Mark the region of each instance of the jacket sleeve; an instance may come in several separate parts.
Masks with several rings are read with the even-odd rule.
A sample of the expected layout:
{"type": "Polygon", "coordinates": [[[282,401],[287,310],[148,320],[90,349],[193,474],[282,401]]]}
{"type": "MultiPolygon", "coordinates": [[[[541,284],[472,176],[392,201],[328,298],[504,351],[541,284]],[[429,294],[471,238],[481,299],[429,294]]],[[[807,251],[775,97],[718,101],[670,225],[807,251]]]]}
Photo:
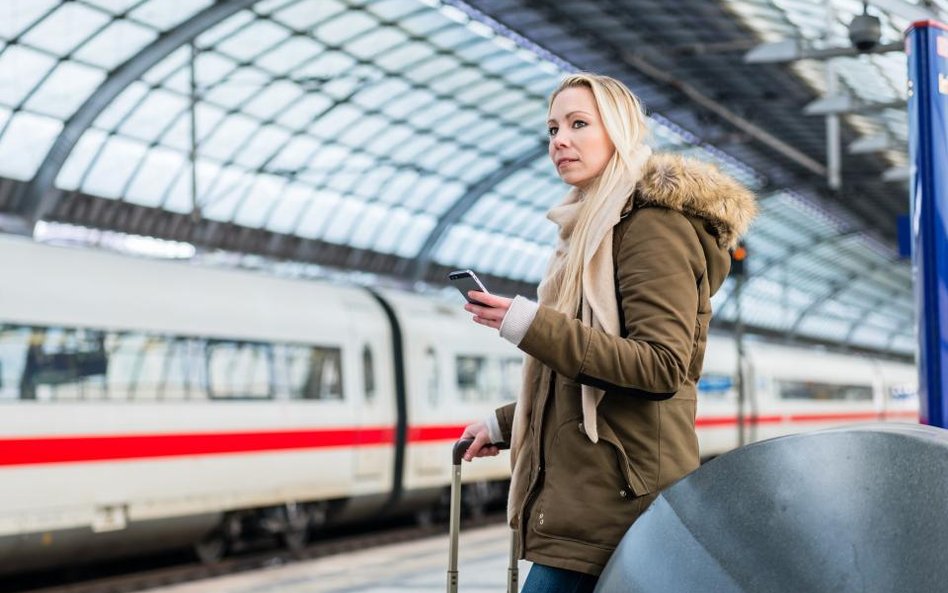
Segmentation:
{"type": "Polygon", "coordinates": [[[511,438],[513,419],[516,406],[516,402],[512,402],[494,410],[503,438],[502,442],[510,444],[511,438]]]}
{"type": "Polygon", "coordinates": [[[614,237],[620,243],[615,265],[626,337],[614,336],[592,328],[548,306],[541,306],[519,347],[565,377],[606,390],[624,392],[653,399],[665,399],[675,394],[686,380],[694,343],[698,303],[698,281],[704,272],[703,252],[695,230],[685,216],[669,209],[652,207],[634,211],[621,237],[614,237]]]}

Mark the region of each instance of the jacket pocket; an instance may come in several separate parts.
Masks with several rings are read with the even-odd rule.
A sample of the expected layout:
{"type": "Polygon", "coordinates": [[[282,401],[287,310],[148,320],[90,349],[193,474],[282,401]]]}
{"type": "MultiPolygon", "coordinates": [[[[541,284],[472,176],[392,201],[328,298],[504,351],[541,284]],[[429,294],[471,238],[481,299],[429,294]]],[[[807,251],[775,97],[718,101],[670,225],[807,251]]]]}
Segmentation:
{"type": "Polygon", "coordinates": [[[621,473],[625,479],[627,484],[633,491],[636,496],[643,496],[652,492],[652,488],[643,478],[641,474],[629,458],[624,447],[610,426],[599,416],[597,424],[600,440],[605,442],[612,447],[617,460],[617,464],[621,473]]]}
{"type": "Polygon", "coordinates": [[[627,463],[622,463],[614,445],[601,438],[598,443],[592,443],[581,430],[581,417],[576,417],[559,425],[549,453],[545,478],[535,505],[531,511],[530,522],[534,531],[544,537],[573,541],[606,549],[613,549],[642,510],[642,501],[634,487],[629,484],[630,469],[627,463]]]}

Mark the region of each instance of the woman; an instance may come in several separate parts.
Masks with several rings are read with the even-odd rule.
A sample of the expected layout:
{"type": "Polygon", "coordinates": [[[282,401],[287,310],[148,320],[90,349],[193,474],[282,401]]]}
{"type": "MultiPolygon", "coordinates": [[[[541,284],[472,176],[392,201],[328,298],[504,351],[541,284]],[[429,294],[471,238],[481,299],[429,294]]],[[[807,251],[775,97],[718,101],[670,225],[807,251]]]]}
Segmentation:
{"type": "Polygon", "coordinates": [[[752,194],[710,165],[670,155],[653,155],[644,142],[648,127],[638,99],[620,82],[604,76],[579,74],[567,77],[552,94],[549,112],[549,154],[562,180],[572,187],[563,203],[547,214],[559,227],[560,240],[539,290],[539,303],[474,292],[469,296],[486,306],[466,305],[475,322],[494,328],[525,352],[524,383],[517,403],[500,408],[486,420],[467,427],[462,437],[475,439],[465,459],[499,453],[493,442],[511,444],[512,476],[508,507],[509,524],[518,532],[520,556],[534,563],[522,591],[590,591],[619,540],[661,489],[698,467],[699,457],[695,430],[696,386],[701,370],[711,312],[710,299],[726,278],[730,262],[728,251],[747,227],[756,210],[752,194]]]}

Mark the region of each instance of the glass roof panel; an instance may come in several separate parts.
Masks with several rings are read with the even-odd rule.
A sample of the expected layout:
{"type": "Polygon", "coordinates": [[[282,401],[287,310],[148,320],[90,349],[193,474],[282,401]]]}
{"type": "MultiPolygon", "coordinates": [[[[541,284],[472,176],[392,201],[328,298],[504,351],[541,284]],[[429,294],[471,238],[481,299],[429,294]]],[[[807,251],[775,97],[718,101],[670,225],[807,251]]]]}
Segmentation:
{"type": "Polygon", "coordinates": [[[216,45],[215,50],[240,62],[245,62],[274,47],[279,43],[287,39],[290,31],[267,20],[257,20],[252,24],[235,33],[234,35],[224,39],[216,45]]]}
{"type": "Polygon", "coordinates": [[[158,89],[145,96],[142,101],[125,119],[118,129],[123,134],[149,142],[162,135],[183,113],[188,107],[186,100],[179,95],[158,89]]]}
{"type": "Polygon", "coordinates": [[[290,140],[290,134],[286,129],[271,125],[258,128],[245,145],[241,146],[239,151],[234,158],[235,162],[253,170],[259,169],[268,159],[270,155],[275,153],[290,140]]]}
{"type": "Polygon", "coordinates": [[[360,217],[355,221],[354,228],[347,242],[348,244],[358,248],[365,249],[369,248],[378,234],[380,230],[384,225],[389,214],[389,209],[377,204],[368,204],[360,217]]]}
{"type": "Polygon", "coordinates": [[[16,2],[0,2],[0,36],[4,39],[14,39],[24,30],[55,8],[59,0],[31,0],[16,2]]]}
{"type": "Polygon", "coordinates": [[[167,30],[184,21],[211,4],[215,0],[149,0],[129,13],[130,17],[141,22],[146,23],[160,30],[167,30]]]}
{"type": "Polygon", "coordinates": [[[233,223],[253,228],[258,228],[262,226],[265,219],[277,204],[282,194],[283,189],[286,184],[285,180],[269,175],[259,175],[254,178],[253,184],[248,187],[246,195],[238,207],[233,219],[233,223]]]}
{"type": "Polygon", "coordinates": [[[147,146],[143,143],[119,136],[113,136],[106,141],[98,157],[93,163],[81,185],[80,189],[88,194],[115,199],[122,198],[122,191],[147,151],[147,146]]]}
{"type": "Polygon", "coordinates": [[[0,140],[0,175],[19,180],[29,180],[62,129],[62,121],[26,112],[18,112],[8,119],[0,140]]]}
{"type": "MultiPolygon", "coordinates": [[[[197,109],[197,204],[205,218],[415,258],[442,215],[511,160],[542,146],[547,96],[558,80],[558,68],[456,8],[417,1],[272,0],[258,3],[198,35],[196,60],[197,95],[190,97],[190,47],[175,50],[108,105],[82,137],[57,177],[57,186],[179,213],[192,212],[190,103],[197,109]]],[[[72,2],[0,2],[0,175],[29,180],[66,121],[113,69],[171,28],[212,4],[212,0],[79,0],[72,2]]],[[[838,334],[862,314],[868,327],[855,340],[900,343],[885,332],[911,330],[911,297],[898,286],[911,281],[905,265],[895,264],[856,239],[835,239],[851,227],[813,200],[797,193],[781,192],[767,197],[748,240],[755,257],[749,263],[755,275],[746,286],[747,320],[787,332],[803,311],[809,316],[801,332],[838,334]]],[[[535,162],[502,178],[473,202],[433,248],[433,260],[445,266],[465,266],[526,282],[539,280],[556,238],[556,228],[543,214],[567,192],[543,153],[535,162]]],[[[741,15],[767,40],[795,33],[820,38],[825,17],[821,6],[798,0],[750,3],[742,0],[741,15]]],[[[868,100],[903,99],[904,64],[891,55],[845,61],[844,87],[868,100]]],[[[656,146],[710,161],[754,189],[763,179],[753,168],[701,142],[662,118],[650,121],[656,146]]],[[[887,129],[897,138],[906,138],[905,114],[892,110],[853,121],[862,130],[887,129]]],[[[836,0],[838,37],[860,3],[836,0]]],[[[898,39],[898,20],[884,20],[885,34],[898,39]]],[[[822,70],[808,66],[815,89],[822,83],[822,70]]]]}
{"type": "Polygon", "coordinates": [[[149,150],[139,170],[124,193],[124,197],[127,201],[145,206],[156,207],[161,205],[163,197],[170,184],[187,164],[185,157],[182,153],[158,146],[149,150]]]}
{"type": "Polygon", "coordinates": [[[75,52],[74,56],[77,60],[89,63],[108,71],[118,66],[129,56],[137,53],[156,38],[157,34],[153,29],[147,28],[127,20],[114,20],[103,30],[98,32],[75,52]]]}
{"type": "Polygon", "coordinates": [[[375,238],[375,242],[369,246],[372,250],[384,253],[392,253],[396,250],[405,230],[410,223],[413,217],[407,210],[400,208],[395,208],[387,212],[388,221],[381,226],[375,238]]]}
{"type": "Polygon", "coordinates": [[[272,18],[285,26],[295,28],[299,30],[307,30],[318,24],[323,23],[345,12],[347,7],[343,4],[334,0],[325,0],[318,2],[310,2],[302,1],[293,3],[272,13],[272,18]]]}
{"type": "Polygon", "coordinates": [[[57,60],[47,55],[20,45],[10,45],[5,48],[0,56],[0,103],[12,107],[18,107],[55,66],[57,60]]]}
{"type": "Polygon", "coordinates": [[[55,10],[27,32],[22,38],[23,43],[56,55],[69,55],[74,50],[93,33],[101,29],[110,22],[109,16],[98,10],[90,8],[77,2],[69,2],[58,6],[55,10]]]}
{"type": "Polygon", "coordinates": [[[106,77],[105,71],[73,62],[66,61],[59,64],[49,75],[45,82],[30,98],[25,104],[25,108],[61,119],[67,119],[88,98],[106,77]]]}
{"type": "Polygon", "coordinates": [[[431,232],[437,223],[437,219],[424,214],[415,216],[406,228],[401,242],[397,246],[395,254],[404,257],[411,257],[418,253],[424,241],[431,232]]]}
{"type": "Polygon", "coordinates": [[[388,51],[397,46],[406,42],[407,38],[405,34],[391,27],[383,27],[372,31],[355,39],[344,47],[345,51],[358,58],[365,60],[373,58],[388,51]]]}
{"type": "Polygon", "coordinates": [[[92,129],[82,136],[73,151],[71,156],[61,171],[56,181],[57,186],[66,190],[77,190],[82,178],[92,161],[99,152],[107,137],[106,133],[92,129]]]}
{"type": "Polygon", "coordinates": [[[286,186],[272,212],[265,224],[265,228],[277,233],[288,234],[293,230],[303,210],[312,198],[312,189],[307,186],[297,183],[291,183],[286,186]]]}

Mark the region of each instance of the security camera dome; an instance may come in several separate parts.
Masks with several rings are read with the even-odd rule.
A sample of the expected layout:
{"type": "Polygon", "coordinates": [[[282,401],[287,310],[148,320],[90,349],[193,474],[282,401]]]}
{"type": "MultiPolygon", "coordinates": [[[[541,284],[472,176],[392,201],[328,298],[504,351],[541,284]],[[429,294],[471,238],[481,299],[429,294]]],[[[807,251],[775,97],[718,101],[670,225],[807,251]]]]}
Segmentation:
{"type": "Polygon", "coordinates": [[[859,15],[855,16],[849,26],[849,37],[852,44],[858,51],[863,52],[869,51],[879,44],[881,37],[881,23],[879,18],[864,13],[859,15]]]}

